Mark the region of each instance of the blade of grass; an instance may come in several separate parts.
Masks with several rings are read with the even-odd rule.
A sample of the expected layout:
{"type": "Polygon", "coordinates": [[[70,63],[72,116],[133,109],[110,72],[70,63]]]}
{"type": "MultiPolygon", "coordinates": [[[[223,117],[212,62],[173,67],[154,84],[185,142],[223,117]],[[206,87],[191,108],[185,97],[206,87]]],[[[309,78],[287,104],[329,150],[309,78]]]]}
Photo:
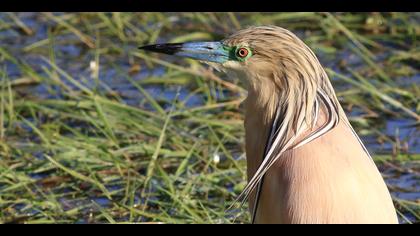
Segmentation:
{"type": "Polygon", "coordinates": [[[47,159],[53,164],[57,167],[62,170],[66,173],[76,178],[86,182],[90,183],[95,186],[99,188],[104,194],[108,199],[112,200],[112,198],[109,192],[104,185],[97,181],[88,177],[73,170],[64,166],[58,162],[48,155],[44,155],[46,159],[47,159]]]}

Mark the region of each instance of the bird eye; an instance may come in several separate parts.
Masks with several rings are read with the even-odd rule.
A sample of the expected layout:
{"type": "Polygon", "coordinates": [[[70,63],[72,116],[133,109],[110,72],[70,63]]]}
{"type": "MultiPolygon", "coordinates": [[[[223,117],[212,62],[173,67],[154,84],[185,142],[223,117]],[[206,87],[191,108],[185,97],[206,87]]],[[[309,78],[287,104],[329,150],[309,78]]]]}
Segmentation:
{"type": "Polygon", "coordinates": [[[237,51],[237,56],[241,58],[243,58],[247,57],[247,56],[249,52],[247,48],[239,48],[237,51]]]}

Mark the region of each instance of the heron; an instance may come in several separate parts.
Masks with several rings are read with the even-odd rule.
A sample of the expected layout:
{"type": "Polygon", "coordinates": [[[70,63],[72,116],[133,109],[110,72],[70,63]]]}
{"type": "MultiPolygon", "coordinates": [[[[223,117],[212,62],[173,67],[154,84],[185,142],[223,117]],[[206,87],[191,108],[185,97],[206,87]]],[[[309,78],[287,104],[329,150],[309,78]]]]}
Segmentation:
{"type": "Polygon", "coordinates": [[[312,50],[292,32],[281,27],[270,26],[254,26],[243,29],[220,41],[174,43],[147,45],[139,48],[144,50],[195,59],[206,63],[219,70],[242,79],[246,83],[247,96],[243,103],[245,112],[244,125],[248,183],[237,199],[243,203],[248,200],[252,223],[380,223],[399,223],[390,193],[382,176],[369,153],[350,123],[336,95],[326,72],[312,50]]]}

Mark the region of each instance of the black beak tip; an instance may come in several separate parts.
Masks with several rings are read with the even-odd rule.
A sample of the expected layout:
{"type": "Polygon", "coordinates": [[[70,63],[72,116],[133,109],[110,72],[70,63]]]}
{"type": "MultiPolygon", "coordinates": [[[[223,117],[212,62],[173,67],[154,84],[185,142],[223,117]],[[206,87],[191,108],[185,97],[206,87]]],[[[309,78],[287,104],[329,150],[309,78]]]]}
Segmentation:
{"type": "Polygon", "coordinates": [[[147,45],[138,47],[138,49],[150,51],[154,52],[163,53],[171,55],[176,53],[180,51],[182,48],[182,43],[172,43],[170,44],[163,44],[147,45]]]}
{"type": "Polygon", "coordinates": [[[138,49],[145,50],[154,50],[152,49],[156,46],[154,45],[146,45],[138,47],[138,49]]]}

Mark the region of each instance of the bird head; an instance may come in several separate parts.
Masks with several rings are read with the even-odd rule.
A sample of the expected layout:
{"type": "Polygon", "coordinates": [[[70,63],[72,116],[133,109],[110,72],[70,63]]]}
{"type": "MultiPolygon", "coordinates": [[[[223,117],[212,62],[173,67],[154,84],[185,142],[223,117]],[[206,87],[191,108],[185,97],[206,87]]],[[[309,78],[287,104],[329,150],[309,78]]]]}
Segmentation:
{"type": "Polygon", "coordinates": [[[244,29],[237,32],[223,40],[210,42],[197,42],[175,43],[149,45],[140,47],[140,49],[195,59],[207,63],[219,70],[226,71],[242,72],[246,74],[251,83],[273,82],[278,86],[294,82],[292,81],[283,81],[295,77],[296,79],[303,78],[307,80],[317,80],[324,72],[313,52],[296,36],[291,32],[278,26],[258,26],[244,29]],[[258,81],[258,79],[266,79],[266,81],[258,81]]]}

